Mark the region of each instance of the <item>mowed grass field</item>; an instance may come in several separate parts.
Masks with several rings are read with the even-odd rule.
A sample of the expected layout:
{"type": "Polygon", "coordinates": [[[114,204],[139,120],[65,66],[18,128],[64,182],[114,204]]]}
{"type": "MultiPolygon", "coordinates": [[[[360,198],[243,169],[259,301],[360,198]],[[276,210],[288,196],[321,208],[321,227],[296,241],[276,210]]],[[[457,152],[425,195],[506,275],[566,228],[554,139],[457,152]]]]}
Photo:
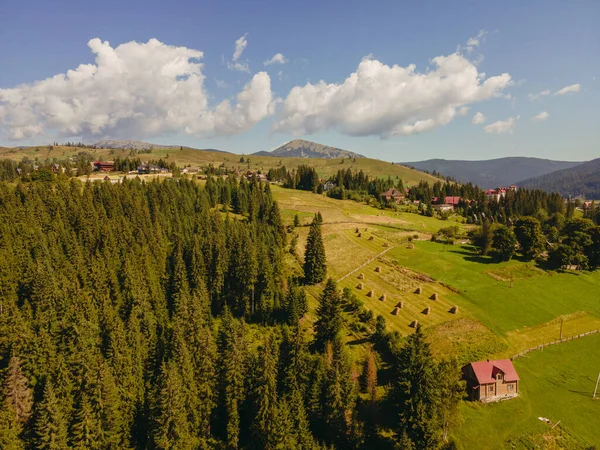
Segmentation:
{"type": "MultiPolygon", "coordinates": [[[[600,272],[566,273],[541,270],[535,263],[516,260],[500,263],[478,255],[465,245],[446,245],[429,242],[430,234],[453,223],[407,213],[383,212],[375,208],[349,201],[337,201],[315,194],[272,187],[288,225],[296,213],[307,225],[318,210],[325,220],[322,227],[328,262],[328,275],[339,281],[340,288],[349,287],[373,313],[385,316],[388,329],[406,335],[413,332],[409,325],[415,318],[424,326],[436,357],[457,356],[461,362],[510,357],[526,349],[558,339],[563,321],[563,338],[600,328],[600,272]],[[405,303],[397,316],[390,314],[398,300],[405,303]],[[448,310],[451,305],[458,305],[458,314],[450,314],[448,310]],[[421,314],[426,306],[431,306],[431,315],[421,314]],[[407,237],[418,235],[409,247],[407,237]],[[423,294],[414,294],[416,287],[422,287],[423,294]],[[438,301],[428,298],[438,292],[438,301]],[[366,296],[370,289],[374,291],[373,297],[366,296]],[[362,281],[364,289],[356,289],[362,281]],[[386,293],[385,302],[379,299],[386,293]],[[357,279],[362,272],[364,280],[357,279]]],[[[514,362],[521,379],[519,398],[497,404],[485,405],[467,402],[462,405],[463,421],[454,434],[461,449],[548,449],[579,448],[600,443],[600,400],[591,400],[594,384],[600,370],[600,333],[528,353],[514,362]],[[540,416],[550,419],[555,428],[539,420],[540,416]]],[[[303,225],[293,231],[299,235],[298,252],[303,254],[308,227],[303,225]]],[[[320,286],[310,287],[311,307],[315,308],[320,286]]],[[[360,361],[361,345],[353,345],[353,352],[360,361]]],[[[356,343],[361,340],[349,333],[348,340],[356,343]]],[[[468,225],[458,224],[465,231],[468,225]]]]}
{"type": "MultiPolygon", "coordinates": [[[[185,147],[178,148],[158,148],[152,149],[151,153],[141,153],[132,157],[139,157],[142,161],[164,159],[170,162],[174,162],[179,166],[205,166],[211,164],[217,167],[222,165],[230,169],[247,170],[267,172],[271,168],[276,168],[283,165],[288,169],[293,169],[301,165],[308,165],[314,167],[321,178],[326,179],[341,169],[361,170],[372,177],[400,179],[408,186],[417,184],[422,180],[434,183],[439,179],[428,174],[403,166],[380,160],[368,158],[345,159],[297,158],[286,158],[262,156],[244,155],[208,150],[198,150],[185,147]],[[245,162],[241,162],[242,157],[245,162]]],[[[32,160],[42,161],[55,159],[59,160],[68,158],[82,151],[92,154],[96,160],[113,160],[118,157],[123,158],[130,156],[130,150],[110,149],[95,149],[60,146],[55,146],[50,149],[46,146],[20,148],[0,148],[0,159],[5,158],[19,161],[25,156],[32,160]]]]}
{"type": "Polygon", "coordinates": [[[593,401],[592,396],[600,368],[600,333],[529,353],[527,358],[519,358],[513,362],[521,380],[519,384],[520,398],[495,404],[482,405],[468,402],[463,405],[464,421],[455,434],[461,449],[537,448],[563,449],[568,448],[582,448],[600,444],[600,398],[593,401]],[[540,421],[538,417],[545,417],[551,421],[550,425],[540,421]],[[550,428],[560,421],[554,429],[550,428]]]}

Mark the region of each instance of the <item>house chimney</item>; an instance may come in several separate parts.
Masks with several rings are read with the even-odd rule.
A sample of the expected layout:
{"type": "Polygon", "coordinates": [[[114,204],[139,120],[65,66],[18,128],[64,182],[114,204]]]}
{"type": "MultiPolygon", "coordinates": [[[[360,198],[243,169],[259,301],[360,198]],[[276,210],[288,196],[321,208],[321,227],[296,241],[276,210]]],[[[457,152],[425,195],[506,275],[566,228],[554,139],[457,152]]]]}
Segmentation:
{"type": "Polygon", "coordinates": [[[487,360],[488,364],[490,361],[488,358],[487,360]]]}

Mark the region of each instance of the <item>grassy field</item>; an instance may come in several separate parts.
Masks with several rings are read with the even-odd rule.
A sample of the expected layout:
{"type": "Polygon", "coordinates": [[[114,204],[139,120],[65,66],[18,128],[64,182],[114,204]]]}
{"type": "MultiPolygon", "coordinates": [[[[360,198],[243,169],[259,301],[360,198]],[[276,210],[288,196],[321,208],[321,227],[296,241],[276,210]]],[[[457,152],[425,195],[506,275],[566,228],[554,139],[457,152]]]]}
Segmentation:
{"type": "MultiPolygon", "coordinates": [[[[459,290],[462,298],[468,302],[469,308],[477,318],[499,335],[506,336],[508,332],[521,331],[530,327],[538,327],[564,315],[570,315],[579,311],[584,311],[590,313],[577,322],[588,321],[591,325],[600,323],[600,304],[596,293],[600,291],[600,273],[549,272],[539,269],[534,263],[515,260],[501,263],[494,262],[491,258],[478,256],[464,246],[446,246],[430,242],[417,242],[413,251],[398,246],[390,255],[403,265],[428,274],[443,283],[459,290]]],[[[569,320],[564,331],[570,334],[569,329],[569,320]]]]}
{"type": "Polygon", "coordinates": [[[456,437],[462,449],[536,448],[582,448],[586,445],[600,445],[600,431],[597,426],[600,422],[600,399],[593,401],[592,396],[596,379],[600,370],[600,333],[527,354],[527,358],[517,359],[514,364],[521,378],[519,398],[501,403],[484,405],[465,402],[463,409],[464,422],[457,432],[456,437]],[[549,418],[553,425],[560,421],[556,429],[541,421],[537,417],[549,418]]]}
{"type": "MultiPolygon", "coordinates": [[[[301,165],[309,165],[315,167],[320,177],[326,179],[341,169],[363,170],[368,175],[383,178],[389,177],[402,179],[405,185],[414,185],[423,180],[433,183],[439,179],[430,175],[407,167],[371,158],[341,159],[299,158],[285,158],[261,156],[246,156],[223,152],[204,150],[185,148],[154,148],[151,153],[144,153],[134,156],[144,160],[152,159],[157,160],[161,158],[174,162],[181,167],[190,165],[195,166],[212,164],[216,166],[224,165],[225,168],[244,170],[260,170],[264,172],[283,165],[290,170],[301,165]],[[249,163],[240,161],[243,157],[245,162],[250,159],[249,163]]],[[[46,161],[55,159],[59,160],[68,158],[82,151],[92,154],[96,160],[112,160],[118,157],[123,158],[130,156],[130,150],[108,149],[94,149],[60,146],[55,146],[50,149],[44,146],[21,148],[0,148],[0,158],[6,158],[19,161],[25,156],[32,160],[46,161]]]]}

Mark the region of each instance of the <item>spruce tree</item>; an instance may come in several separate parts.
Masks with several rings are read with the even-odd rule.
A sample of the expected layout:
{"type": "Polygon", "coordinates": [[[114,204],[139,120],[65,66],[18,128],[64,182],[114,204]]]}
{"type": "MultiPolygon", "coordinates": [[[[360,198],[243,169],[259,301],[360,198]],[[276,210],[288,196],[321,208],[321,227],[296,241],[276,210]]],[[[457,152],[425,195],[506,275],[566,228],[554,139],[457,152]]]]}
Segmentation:
{"type": "Polygon", "coordinates": [[[324,280],[327,271],[325,250],[322,237],[320,224],[315,218],[311,224],[307,240],[305,253],[304,268],[305,282],[308,284],[314,284],[319,283],[324,280]]]}
{"type": "Polygon", "coordinates": [[[19,424],[24,424],[29,418],[31,414],[33,403],[33,395],[27,379],[21,369],[21,363],[19,357],[12,356],[9,361],[5,383],[5,396],[7,401],[14,412],[15,421],[19,424]]]}
{"type": "Polygon", "coordinates": [[[405,433],[417,448],[434,448],[439,444],[441,436],[438,413],[437,366],[433,359],[429,345],[422,330],[422,326],[418,325],[415,333],[409,336],[406,344],[398,354],[396,364],[396,396],[400,422],[398,427],[401,434],[405,433]]]}
{"type": "Polygon", "coordinates": [[[154,447],[158,449],[170,450],[171,449],[193,449],[195,441],[191,433],[190,427],[186,413],[186,406],[183,385],[179,370],[175,363],[172,362],[168,363],[163,363],[155,401],[156,408],[153,414],[153,431],[152,435],[154,447]]]}
{"type": "Polygon", "coordinates": [[[59,402],[56,396],[52,384],[49,380],[45,383],[42,401],[37,407],[34,427],[35,435],[35,448],[39,450],[62,450],[68,448],[68,426],[66,418],[59,402]]]}
{"type": "Polygon", "coordinates": [[[319,305],[317,311],[317,320],[315,324],[315,341],[318,348],[324,348],[327,342],[333,341],[340,331],[342,326],[342,319],[341,315],[342,307],[342,303],[340,294],[337,288],[337,283],[330,278],[325,287],[319,300],[319,305]]]}

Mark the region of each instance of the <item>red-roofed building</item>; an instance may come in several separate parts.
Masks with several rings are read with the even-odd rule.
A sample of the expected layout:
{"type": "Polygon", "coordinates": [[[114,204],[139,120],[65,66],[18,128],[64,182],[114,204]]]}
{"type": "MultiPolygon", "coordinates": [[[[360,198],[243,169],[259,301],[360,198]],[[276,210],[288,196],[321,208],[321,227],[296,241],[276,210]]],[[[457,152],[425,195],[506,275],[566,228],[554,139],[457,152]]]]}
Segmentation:
{"type": "Polygon", "coordinates": [[[395,203],[399,203],[405,200],[405,196],[399,191],[397,189],[391,188],[381,194],[381,197],[386,201],[395,201],[395,203]]]}
{"type": "Polygon", "coordinates": [[[518,396],[518,387],[519,377],[512,363],[508,358],[503,360],[491,360],[470,363],[463,368],[463,377],[467,382],[467,386],[469,398],[474,401],[490,402],[512,398],[518,396]]]}
{"type": "Polygon", "coordinates": [[[444,204],[452,205],[452,206],[456,208],[462,200],[460,196],[446,196],[445,199],[444,204]]]}

